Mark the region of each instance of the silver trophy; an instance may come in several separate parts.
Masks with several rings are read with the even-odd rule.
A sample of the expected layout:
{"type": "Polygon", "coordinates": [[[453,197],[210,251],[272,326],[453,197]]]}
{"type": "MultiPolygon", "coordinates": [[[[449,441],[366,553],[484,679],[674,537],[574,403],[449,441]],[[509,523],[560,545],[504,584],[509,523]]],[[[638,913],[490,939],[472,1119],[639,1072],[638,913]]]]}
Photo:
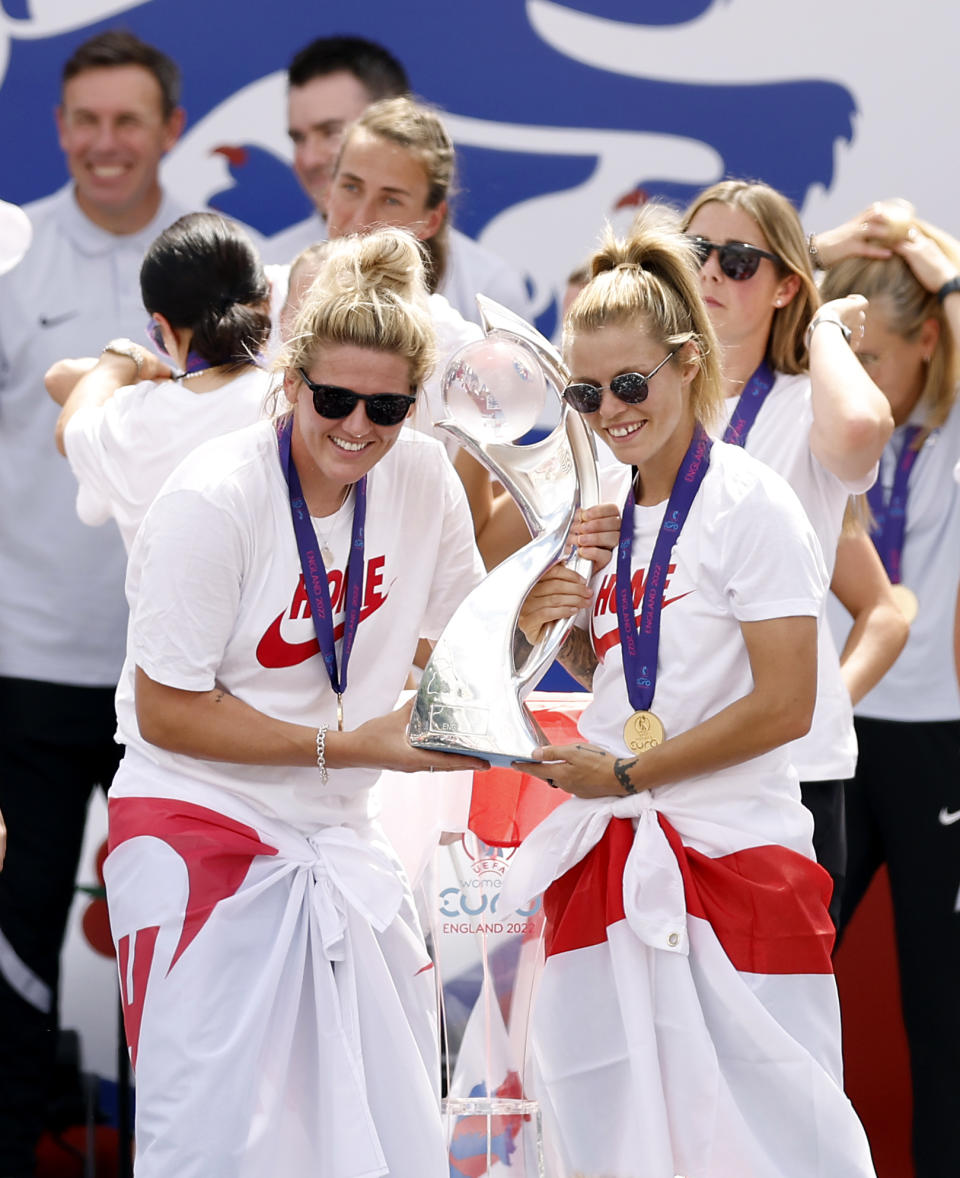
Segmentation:
{"type": "MultiPolygon", "coordinates": [[[[543,739],[523,701],[549,667],[572,624],[572,620],[553,623],[518,667],[514,644],[520,607],[533,584],[562,554],[577,509],[599,503],[595,447],[591,431],[561,397],[569,376],[559,353],[534,327],[493,300],[476,296],[486,336],[455,353],[443,377],[443,403],[448,419],[438,423],[492,472],[514,498],[532,535],[531,541],[495,568],[463,601],[444,630],[425,669],[410,720],[409,739],[414,746],[482,757],[498,766],[528,759],[543,739]],[[529,445],[514,444],[535,422],[551,399],[560,419],[546,438],[529,445]]],[[[591,564],[573,551],[566,563],[584,576],[590,576],[591,564]]]]}

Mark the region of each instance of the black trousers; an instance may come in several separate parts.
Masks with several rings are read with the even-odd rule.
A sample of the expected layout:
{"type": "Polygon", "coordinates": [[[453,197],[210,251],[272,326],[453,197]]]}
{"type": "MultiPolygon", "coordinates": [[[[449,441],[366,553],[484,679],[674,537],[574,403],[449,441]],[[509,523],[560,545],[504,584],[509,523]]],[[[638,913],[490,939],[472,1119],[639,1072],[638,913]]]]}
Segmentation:
{"type": "Polygon", "coordinates": [[[844,802],[845,782],[841,780],[820,780],[800,783],[801,797],[803,803],[814,817],[814,830],[813,841],[817,862],[827,870],[833,882],[833,890],[829,907],[829,912],[835,928],[839,927],[842,895],[845,883],[847,851],[844,802]]]}
{"type": "Polygon", "coordinates": [[[0,1174],[7,1178],[28,1178],[34,1174],[34,1149],[41,1133],[56,1043],[59,958],[72,899],[88,801],[94,785],[109,787],[122,751],[115,741],[114,689],[74,687],[0,677],[0,805],[8,830],[8,850],[0,878],[0,1174]]]}
{"type": "Polygon", "coordinates": [[[956,1178],[960,1173],[960,1139],[955,1118],[960,1087],[960,780],[960,722],[904,722],[858,719],[856,723],[860,751],[856,776],[846,790],[848,850],[847,877],[841,911],[841,930],[847,924],[881,862],[888,866],[893,905],[905,1028],[909,1044],[914,1107],[912,1144],[917,1178],[956,1178]]]}

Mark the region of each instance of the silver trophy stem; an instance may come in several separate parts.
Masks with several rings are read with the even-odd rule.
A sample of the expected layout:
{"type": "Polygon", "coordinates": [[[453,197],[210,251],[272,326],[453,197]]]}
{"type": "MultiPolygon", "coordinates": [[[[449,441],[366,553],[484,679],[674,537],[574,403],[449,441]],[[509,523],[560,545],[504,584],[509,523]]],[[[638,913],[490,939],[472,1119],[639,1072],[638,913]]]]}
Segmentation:
{"type": "MultiPolygon", "coordinates": [[[[594,506],[600,499],[592,435],[580,416],[561,403],[561,420],[549,436],[529,446],[478,440],[452,420],[438,423],[495,475],[514,498],[533,537],[528,544],[501,563],[463,600],[438,642],[424,672],[410,721],[409,738],[414,746],[479,755],[498,765],[527,759],[543,741],[522,701],[553,661],[573,622],[561,619],[548,627],[518,669],[513,651],[519,613],[526,596],[543,572],[560,558],[578,507],[594,506]]],[[[477,296],[486,329],[511,334],[533,350],[556,391],[566,383],[566,373],[558,352],[530,325],[486,298],[477,296]]],[[[567,564],[587,578],[592,564],[573,552],[567,564]]]]}

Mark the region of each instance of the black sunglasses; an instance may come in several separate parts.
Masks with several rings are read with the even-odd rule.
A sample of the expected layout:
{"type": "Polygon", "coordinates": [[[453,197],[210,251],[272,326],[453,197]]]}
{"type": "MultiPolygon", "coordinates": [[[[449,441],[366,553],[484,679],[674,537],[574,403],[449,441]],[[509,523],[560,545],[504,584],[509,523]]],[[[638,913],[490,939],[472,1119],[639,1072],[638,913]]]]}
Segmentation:
{"type": "MultiPolygon", "coordinates": [[[[680,349],[675,347],[650,373],[644,375],[637,372],[624,373],[616,376],[610,381],[609,389],[618,399],[628,404],[637,404],[643,402],[648,394],[648,383],[680,349]]],[[[578,412],[586,414],[598,411],[602,402],[603,386],[585,383],[570,383],[563,391],[563,398],[578,412]]]]}
{"type": "Polygon", "coordinates": [[[782,267],[784,262],[777,255],[746,243],[715,243],[701,237],[689,237],[688,239],[695,251],[701,268],[705,264],[712,251],[717,251],[718,263],[723,274],[734,281],[745,281],[751,278],[757,273],[761,260],[765,258],[782,267]]]}
{"type": "Polygon", "coordinates": [[[372,424],[380,426],[393,426],[402,422],[416,401],[415,395],[399,394],[362,394],[343,387],[313,382],[301,367],[298,373],[313,395],[313,404],[318,415],[331,419],[341,419],[349,416],[359,401],[363,401],[368,419],[372,424]]]}

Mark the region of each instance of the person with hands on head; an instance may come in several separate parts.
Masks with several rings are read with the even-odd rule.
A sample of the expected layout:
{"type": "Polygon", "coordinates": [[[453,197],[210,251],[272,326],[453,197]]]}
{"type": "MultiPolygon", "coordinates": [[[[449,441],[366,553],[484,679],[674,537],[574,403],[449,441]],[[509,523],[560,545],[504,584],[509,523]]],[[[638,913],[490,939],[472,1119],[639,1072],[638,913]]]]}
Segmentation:
{"type": "Polygon", "coordinates": [[[270,332],[268,285],[253,244],[239,227],[215,213],[193,213],[177,220],[150,245],[141,267],[140,278],[150,337],[174,366],[126,338],[109,342],[91,367],[84,361],[63,361],[50,368],[45,379],[52,397],[63,397],[54,440],[69,461],[79,484],[77,511],[84,523],[99,524],[112,517],[116,520],[128,552],[146,509],[178,462],[204,440],[256,422],[262,414],[270,377],[255,364],[270,332]],[[70,376],[83,368],[85,372],[74,385],[70,376]]]}
{"type": "Polygon", "coordinates": [[[706,1178],[801,1178],[873,1174],[866,1138],[842,1090],[838,1010],[830,963],[829,879],[813,857],[812,828],[785,745],[809,728],[816,693],[817,623],[827,577],[816,536],[794,493],[781,477],[737,447],[710,438],[724,394],[716,340],[701,294],[694,245],[653,209],[643,211],[625,242],[609,234],[591,262],[592,278],[566,314],[563,340],[571,381],[563,394],[612,450],[618,466],[601,471],[602,493],[624,506],[616,569],[595,574],[588,587],[560,566],[548,570],[529,594],[519,620],[529,643],[556,617],[578,618],[559,654],[563,665],[594,691],[574,745],[544,747],[524,770],[576,795],[554,810],[517,850],[505,881],[502,908],[544,892],[546,961],[533,1014],[532,1041],[543,1086],[541,1097],[567,1173],[695,1173],[706,1178]]]}
{"type": "MultiPolygon", "coordinates": [[[[896,429],[881,458],[880,477],[868,496],[875,523],[872,537],[899,598],[914,615],[905,649],[891,670],[854,710],[859,752],[856,774],[847,791],[848,876],[841,914],[841,930],[850,921],[879,866],[888,864],[913,1094],[913,1154],[917,1178],[960,1172],[960,1145],[953,1127],[953,1078],[960,1074],[960,1018],[954,981],[960,970],[960,822],[960,701],[952,645],[960,567],[960,488],[951,476],[960,448],[960,408],[957,397],[960,314],[960,245],[943,231],[921,220],[891,226],[887,202],[854,219],[867,227],[866,237],[844,227],[814,237],[829,268],[820,284],[826,298],[857,292],[869,298],[866,331],[859,350],[860,362],[888,399],[896,429]]],[[[830,621],[841,636],[846,620],[833,612],[830,621]]]]}
{"type": "Polygon", "coordinates": [[[149,508],[131,549],[129,651],[117,700],[119,732],[127,750],[110,794],[110,853],[103,868],[119,960],[134,963],[126,1026],[137,1075],[137,1170],[141,1178],[313,1173],[319,1157],[330,1175],[386,1172],[404,1178],[446,1175],[448,1165],[440,1116],[434,984],[410,889],[374,817],[373,787],[381,770],[483,769],[482,760],[413,749],[405,738],[409,706],[396,708],[419,637],[436,639],[459,602],[483,576],[465,497],[439,442],[403,427],[434,356],[420,246],[404,230],[388,229],[333,243],[298,312],[282,363],[282,396],[276,417],[207,442],[182,461],[149,508]]]}
{"type": "MultiPolygon", "coordinates": [[[[885,398],[860,365],[855,352],[864,329],[866,302],[855,294],[821,306],[803,231],[794,207],[784,195],[763,183],[729,180],[711,186],[698,195],[684,214],[683,225],[698,250],[702,293],[721,348],[724,385],[723,439],[746,449],[785,478],[797,494],[815,530],[831,577],[835,573],[840,538],[850,497],[864,493],[876,478],[877,462],[894,424],[885,398]]],[[[843,782],[854,776],[856,748],[850,697],[823,613],[819,630],[817,702],[811,731],[790,750],[800,777],[802,799],[814,816],[814,843],[818,859],[834,880],[830,915],[838,922],[846,855],[843,819],[843,782]]],[[[842,546],[837,584],[846,595],[844,604],[858,619],[843,660],[854,659],[862,676],[878,680],[903,648],[907,627],[902,619],[884,612],[890,601],[864,595],[861,587],[878,587],[868,543],[850,542],[842,546]]]]}

